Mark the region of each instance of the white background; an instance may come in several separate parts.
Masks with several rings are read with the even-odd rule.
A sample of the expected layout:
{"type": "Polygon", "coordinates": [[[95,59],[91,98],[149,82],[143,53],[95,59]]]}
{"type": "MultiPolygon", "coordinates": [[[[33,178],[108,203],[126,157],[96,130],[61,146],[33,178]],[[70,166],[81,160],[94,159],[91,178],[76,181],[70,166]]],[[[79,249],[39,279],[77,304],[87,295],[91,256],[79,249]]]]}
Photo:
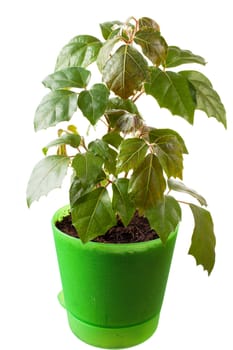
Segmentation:
{"type": "Polygon", "coordinates": [[[198,0],[191,2],[186,0],[168,1],[96,1],[48,0],[32,1],[26,0],[16,1],[8,0],[0,4],[0,59],[1,63],[0,86],[1,91],[0,110],[1,117],[0,156],[1,191],[0,262],[0,324],[0,348],[5,350],[18,349],[30,349],[83,350],[92,348],[75,338],[68,328],[65,311],[58,304],[56,296],[61,288],[50,224],[50,220],[54,211],[68,201],[66,191],[56,190],[38,203],[34,204],[29,211],[26,206],[25,193],[27,181],[34,164],[42,158],[41,148],[52,138],[56,137],[55,130],[35,134],[33,130],[33,118],[35,109],[46,91],[40,82],[48,74],[52,73],[58,52],[76,34],[92,34],[101,38],[98,24],[108,20],[125,20],[130,16],[150,16],[160,24],[162,33],[170,45],[176,45],[204,56],[209,65],[200,68],[210,79],[226,107],[228,119],[228,132],[214,118],[208,119],[202,112],[196,113],[194,128],[179,117],[170,116],[168,112],[159,110],[149,97],[139,104],[143,115],[148,115],[150,124],[166,127],[174,127],[185,139],[190,154],[185,160],[184,182],[207,198],[214,220],[217,239],[217,256],[215,268],[210,278],[200,267],[196,267],[193,258],[187,255],[193,224],[189,210],[184,210],[184,217],[181,225],[159,327],[153,337],[135,349],[171,349],[188,350],[220,349],[229,350],[233,348],[232,329],[233,299],[232,275],[233,261],[232,246],[233,242],[232,221],[232,170],[233,128],[232,115],[233,110],[232,87],[232,13],[229,0],[215,1],[198,0]]]}

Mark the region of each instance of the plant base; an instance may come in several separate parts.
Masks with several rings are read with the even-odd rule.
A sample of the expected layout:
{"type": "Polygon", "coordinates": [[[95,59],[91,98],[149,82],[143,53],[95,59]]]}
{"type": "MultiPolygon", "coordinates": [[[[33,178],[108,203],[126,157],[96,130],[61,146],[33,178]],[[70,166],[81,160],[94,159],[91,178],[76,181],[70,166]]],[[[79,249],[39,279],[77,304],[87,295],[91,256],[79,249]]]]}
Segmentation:
{"type": "MultiPolygon", "coordinates": [[[[116,348],[128,348],[139,344],[145,341],[152,336],[157,328],[159,320],[159,315],[157,315],[151,319],[146,322],[132,326],[128,327],[114,328],[107,328],[95,326],[82,321],[75,317],[67,310],[68,319],[70,327],[73,333],[80,339],[86,343],[98,347],[111,349],[116,348]]],[[[59,301],[65,309],[63,294],[61,291],[58,296],[59,301]]]]}

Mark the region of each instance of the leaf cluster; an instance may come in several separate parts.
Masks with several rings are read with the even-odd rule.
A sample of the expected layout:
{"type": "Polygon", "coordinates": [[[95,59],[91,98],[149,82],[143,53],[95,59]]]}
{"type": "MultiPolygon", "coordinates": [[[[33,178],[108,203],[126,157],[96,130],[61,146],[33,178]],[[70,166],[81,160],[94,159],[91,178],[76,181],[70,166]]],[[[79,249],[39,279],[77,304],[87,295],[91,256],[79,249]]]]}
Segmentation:
{"type": "Polygon", "coordinates": [[[102,41],[90,35],[78,35],[62,48],[58,56],[54,72],[43,79],[43,85],[51,91],[41,101],[35,113],[34,122],[35,131],[55,126],[62,122],[76,121],[77,126],[82,122],[81,115],[88,120],[91,127],[103,122],[106,126],[106,134],[87,143],[85,135],[80,135],[76,126],[68,123],[67,128],[58,130],[58,137],[43,148],[44,157],[33,169],[27,188],[27,206],[56,187],[60,187],[69,167],[73,170],[69,194],[72,219],[82,241],[86,242],[104,233],[116,223],[116,216],[120,217],[124,225],[128,225],[136,210],[147,217],[152,228],[156,230],[165,245],[170,232],[175,230],[181,219],[181,210],[180,203],[170,192],[183,192],[191,196],[199,204],[188,203],[194,218],[194,228],[189,253],[210,273],[213,268],[215,260],[215,238],[212,218],[206,207],[206,200],[194,190],[187,187],[183,182],[183,156],[188,153],[183,137],[176,131],[166,128],[148,127],[137,106],[137,101],[142,94],[151,95],[161,108],[166,108],[174,115],[178,115],[193,125],[195,110],[201,110],[209,117],[213,117],[226,127],[226,112],[219,96],[206,76],[197,70],[185,70],[177,71],[177,67],[189,63],[205,65],[205,60],[200,56],[176,46],[170,46],[161,34],[159,25],[152,19],[145,17],[138,19],[131,18],[125,23],[118,21],[104,22],[100,26],[103,37],[102,41]],[[91,86],[91,64],[96,64],[101,74],[101,80],[91,86]],[[52,148],[56,153],[50,154],[52,148]]]}

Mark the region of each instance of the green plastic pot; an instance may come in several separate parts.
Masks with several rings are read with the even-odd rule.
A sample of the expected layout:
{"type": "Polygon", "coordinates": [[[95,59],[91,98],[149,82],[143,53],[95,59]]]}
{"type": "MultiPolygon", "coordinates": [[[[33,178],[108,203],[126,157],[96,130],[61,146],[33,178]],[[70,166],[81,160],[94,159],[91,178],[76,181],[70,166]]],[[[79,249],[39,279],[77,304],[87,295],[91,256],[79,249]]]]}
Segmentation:
{"type": "Polygon", "coordinates": [[[109,244],[90,242],[83,244],[79,239],[68,236],[56,228],[55,222],[62,219],[69,211],[69,206],[57,210],[52,220],[52,224],[63,290],[59,295],[59,300],[66,310],[70,327],[74,334],[86,343],[103,348],[124,348],[133,346],[143,342],[153,334],[157,327],[173,253],[178,230],[171,233],[165,247],[159,239],[147,242],[124,244],[109,244]]]}

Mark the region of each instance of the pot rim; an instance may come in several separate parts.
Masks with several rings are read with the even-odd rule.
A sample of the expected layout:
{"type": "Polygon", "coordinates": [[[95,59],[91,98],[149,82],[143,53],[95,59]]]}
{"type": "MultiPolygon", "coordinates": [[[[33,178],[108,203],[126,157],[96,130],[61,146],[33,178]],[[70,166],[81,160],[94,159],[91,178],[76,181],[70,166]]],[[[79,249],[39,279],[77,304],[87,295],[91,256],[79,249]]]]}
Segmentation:
{"type": "Polygon", "coordinates": [[[78,238],[68,235],[57,228],[55,224],[56,222],[61,220],[64,216],[70,212],[70,205],[65,205],[57,210],[54,214],[51,221],[54,234],[58,234],[60,237],[62,239],[73,244],[75,244],[84,248],[97,249],[109,250],[113,251],[117,253],[127,251],[141,251],[145,249],[152,248],[161,247],[161,246],[165,247],[168,241],[176,239],[179,227],[179,223],[175,230],[169,234],[165,246],[162,242],[160,238],[144,242],[121,243],[117,243],[95,242],[91,241],[84,243],[78,238]]]}

